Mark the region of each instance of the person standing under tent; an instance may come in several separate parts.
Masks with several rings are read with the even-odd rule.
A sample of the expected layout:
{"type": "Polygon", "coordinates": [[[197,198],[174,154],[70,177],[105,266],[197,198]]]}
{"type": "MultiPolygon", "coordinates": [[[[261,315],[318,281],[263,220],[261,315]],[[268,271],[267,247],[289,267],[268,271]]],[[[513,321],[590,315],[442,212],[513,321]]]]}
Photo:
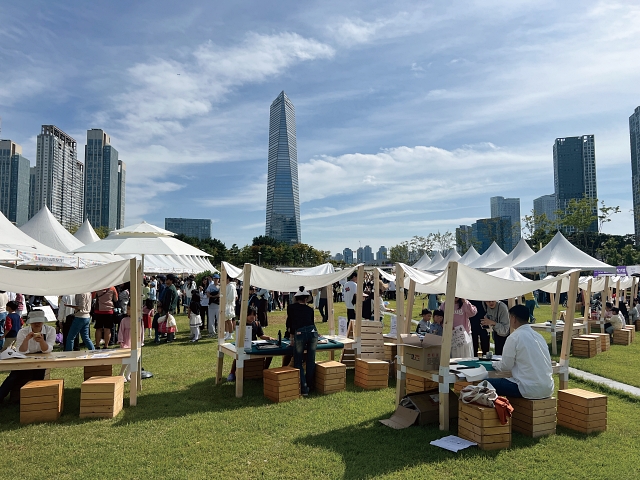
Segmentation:
{"type": "Polygon", "coordinates": [[[480,346],[483,357],[490,349],[490,337],[488,331],[488,327],[483,327],[481,323],[482,319],[484,319],[486,315],[486,310],[482,301],[470,300],[471,304],[476,307],[477,311],[475,315],[470,318],[472,342],[473,346],[473,354],[476,355],[480,346]]]}
{"type": "Polygon", "coordinates": [[[114,286],[92,293],[96,303],[94,310],[95,348],[99,350],[101,341],[104,340],[104,349],[108,348],[109,343],[111,339],[111,330],[114,325],[115,316],[114,311],[115,305],[118,300],[118,294],[114,286]]]}
{"type": "Polygon", "coordinates": [[[311,294],[302,285],[294,296],[294,302],[287,309],[286,327],[288,336],[293,348],[294,368],[300,369],[300,375],[301,393],[305,396],[309,394],[315,387],[315,357],[318,339],[318,332],[314,322],[314,309],[307,304],[311,298],[311,294]],[[306,375],[303,367],[303,363],[305,356],[306,350],[306,366],[307,368],[306,375]]]}
{"type": "Polygon", "coordinates": [[[319,300],[318,307],[319,312],[322,318],[322,322],[328,322],[328,308],[327,291],[329,287],[322,287],[320,290],[319,300]]]}
{"type": "Polygon", "coordinates": [[[532,291],[524,295],[525,303],[525,305],[529,311],[530,317],[530,323],[535,323],[536,319],[535,320],[534,312],[536,305],[536,301],[532,291]]]}
{"type": "Polygon", "coordinates": [[[633,307],[630,311],[629,309],[629,314],[630,324],[635,326],[635,322],[640,319],[640,307],[637,298],[633,298],[633,307]]]}
{"type": "MultiPolygon", "coordinates": [[[[200,297],[197,290],[194,290],[189,297],[191,301],[188,307],[188,314],[191,337],[191,342],[196,343],[201,337],[201,333],[200,329],[202,322],[200,315],[201,306],[200,305],[200,297]]],[[[211,322],[211,316],[210,319],[211,322]]]]}
{"type": "Polygon", "coordinates": [[[149,294],[150,292],[149,281],[146,279],[143,280],[142,295],[142,300],[143,304],[148,298],[149,300],[149,294]]]}
{"type": "Polygon", "coordinates": [[[395,300],[396,298],[396,284],[395,280],[390,280],[388,287],[387,294],[388,301],[389,300],[395,300]]]}
{"type": "Polygon", "coordinates": [[[4,346],[0,350],[0,351],[4,351],[10,346],[12,341],[17,338],[18,333],[22,327],[22,320],[21,316],[17,314],[18,304],[16,301],[8,301],[6,307],[8,314],[5,320],[5,328],[4,335],[0,339],[4,340],[4,346]]]}
{"type": "Polygon", "coordinates": [[[267,289],[261,288],[256,293],[258,300],[258,306],[257,310],[258,314],[258,321],[263,328],[268,326],[268,320],[269,298],[269,292],[267,289]]]}
{"type": "MultiPolygon", "coordinates": [[[[68,334],[74,319],[75,319],[75,311],[72,307],[67,307],[64,305],[73,305],[75,301],[75,295],[64,295],[58,298],[58,303],[59,307],[57,315],[57,324],[59,329],[62,333],[63,339],[62,344],[63,348],[65,347],[68,334]]],[[[79,350],[79,342],[77,336],[73,340],[74,343],[73,348],[74,352],[79,350]]]]}
{"type": "MultiPolygon", "coordinates": [[[[454,299],[453,332],[451,354],[451,358],[467,358],[474,357],[472,350],[471,327],[469,319],[477,313],[477,309],[466,299],[455,297],[454,299]]],[[[441,304],[441,310],[446,313],[446,301],[441,304]]]]}
{"type": "Polygon", "coordinates": [[[225,296],[225,329],[224,340],[230,340],[233,336],[234,323],[236,318],[236,302],[238,298],[236,281],[228,275],[225,296]]]}
{"type": "Polygon", "coordinates": [[[178,293],[175,284],[178,280],[176,276],[172,274],[168,274],[166,278],[165,283],[165,287],[162,300],[163,311],[167,314],[175,315],[177,311],[178,299],[178,293]]]}
{"type": "Polygon", "coordinates": [[[148,298],[148,299],[144,301],[143,309],[142,309],[143,333],[142,337],[144,340],[144,329],[148,330],[149,338],[152,338],[151,329],[152,329],[154,312],[154,304],[152,300],[148,298]]]}
{"type": "Polygon", "coordinates": [[[90,338],[89,331],[91,303],[92,300],[90,292],[75,295],[73,304],[66,304],[63,306],[74,310],[74,318],[66,338],[64,348],[65,351],[72,351],[74,348],[74,341],[79,333],[86,348],[93,351],[95,348],[90,338]]]}
{"type": "Polygon", "coordinates": [[[193,276],[189,276],[184,283],[182,287],[184,301],[183,304],[184,307],[182,311],[186,313],[188,308],[191,303],[192,291],[197,289],[194,277],[193,276]]]}
{"type": "Polygon", "coordinates": [[[220,274],[214,274],[210,283],[207,288],[206,293],[208,317],[208,329],[209,337],[213,338],[217,337],[218,322],[220,311],[220,290],[219,286],[220,274]]]}
{"type": "Polygon", "coordinates": [[[201,318],[203,325],[207,324],[208,314],[208,306],[210,303],[209,297],[207,293],[207,290],[213,281],[208,277],[204,277],[201,282],[201,286],[198,288],[200,296],[201,302],[201,318]]]}
{"type": "Polygon", "coordinates": [[[483,304],[486,311],[486,315],[481,321],[481,325],[489,327],[493,327],[493,337],[496,355],[502,355],[504,345],[510,333],[510,324],[508,307],[503,302],[497,301],[488,301],[483,304]]]}
{"type": "MultiPolygon", "coordinates": [[[[6,307],[7,303],[9,302],[9,298],[8,294],[4,291],[0,291],[0,337],[3,337],[5,333],[4,331],[5,327],[5,321],[8,314],[6,307]]],[[[0,349],[2,349],[4,342],[4,337],[0,341],[0,349]]]]}
{"type": "Polygon", "coordinates": [[[344,286],[344,300],[347,310],[347,320],[356,320],[355,305],[354,299],[357,293],[357,283],[353,280],[357,278],[357,272],[353,271],[349,276],[347,281],[344,286]]]}

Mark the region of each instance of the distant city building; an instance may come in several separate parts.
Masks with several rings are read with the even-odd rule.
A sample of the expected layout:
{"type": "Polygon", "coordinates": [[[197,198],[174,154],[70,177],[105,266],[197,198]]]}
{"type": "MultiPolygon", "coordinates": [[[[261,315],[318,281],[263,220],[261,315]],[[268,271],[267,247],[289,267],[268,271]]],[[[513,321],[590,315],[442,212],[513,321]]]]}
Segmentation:
{"type": "Polygon", "coordinates": [[[633,208],[634,214],[634,228],[637,241],[640,242],[640,106],[638,106],[630,117],[629,122],[631,153],[632,181],[633,208]]]}
{"type": "Polygon", "coordinates": [[[37,139],[35,189],[33,209],[35,215],[45,204],[57,220],[66,228],[82,225],[83,221],[84,199],[84,165],[77,160],[77,142],[64,132],[53,125],[43,125],[37,139]]]}
{"type": "Polygon", "coordinates": [[[380,263],[384,262],[388,260],[388,251],[386,247],[384,246],[380,246],[377,253],[376,258],[377,262],[380,263]]]}
{"type": "Polygon", "coordinates": [[[15,223],[17,226],[21,226],[27,222],[29,218],[30,167],[30,161],[22,156],[22,147],[18,144],[10,140],[0,140],[0,210],[10,221],[15,223]]]}
{"type": "Polygon", "coordinates": [[[343,251],[343,259],[346,264],[354,264],[354,258],[353,251],[349,248],[345,248],[343,251]]]}
{"type": "Polygon", "coordinates": [[[365,262],[364,261],[364,249],[361,247],[360,246],[357,250],[357,264],[365,262]]]}
{"type": "Polygon", "coordinates": [[[495,241],[499,247],[508,253],[513,249],[514,245],[513,240],[511,218],[509,217],[498,218],[478,219],[471,227],[472,232],[471,237],[472,244],[480,254],[483,254],[489,247],[495,241]]]}
{"type": "MultiPolygon", "coordinates": [[[[594,134],[576,137],[556,138],[553,149],[554,183],[556,202],[556,210],[565,211],[571,199],[581,199],[585,197],[597,200],[596,162],[595,155],[595,145],[594,134]]],[[[597,221],[594,221],[589,230],[597,232],[597,221]]],[[[595,206],[593,214],[597,214],[597,206],[595,206]]]]}
{"type": "Polygon", "coordinates": [[[106,227],[111,230],[122,228],[118,226],[119,182],[119,168],[118,151],[110,143],[110,137],[103,129],[92,129],[87,131],[87,142],[85,146],[85,160],[84,164],[85,176],[85,216],[94,227],[106,227]]]}
{"type": "Polygon", "coordinates": [[[266,218],[266,236],[295,245],[301,241],[297,153],[296,136],[295,109],[293,104],[283,90],[271,105],[270,112],[267,191],[266,218]]]}
{"type": "MultiPolygon", "coordinates": [[[[556,219],[556,199],[554,193],[549,195],[544,195],[533,200],[533,204],[534,218],[544,214],[549,222],[554,223],[556,219]]],[[[538,228],[537,223],[534,228],[538,228]]]]}
{"type": "Polygon", "coordinates": [[[363,250],[363,261],[368,264],[372,264],[375,260],[373,252],[370,246],[366,244],[363,250]]]}
{"type": "Polygon", "coordinates": [[[209,219],[199,219],[177,218],[165,218],[165,229],[178,234],[183,234],[189,237],[198,238],[204,240],[211,238],[211,231],[212,221],[209,219]]]}
{"type": "Polygon", "coordinates": [[[456,249],[459,254],[462,255],[472,246],[474,245],[473,240],[473,231],[472,226],[468,225],[460,225],[460,227],[456,228],[456,249]]]}
{"type": "Polygon", "coordinates": [[[511,222],[512,235],[513,239],[513,245],[517,244],[521,237],[521,233],[520,198],[505,198],[500,196],[490,197],[491,218],[500,218],[509,217],[511,222]]]}
{"type": "Polygon", "coordinates": [[[119,229],[125,227],[125,197],[126,175],[126,165],[123,161],[119,160],[118,163],[118,170],[117,207],[117,228],[119,229]]]}
{"type": "Polygon", "coordinates": [[[344,258],[343,254],[339,253],[336,253],[332,259],[338,262],[342,262],[344,259],[344,258]]]}

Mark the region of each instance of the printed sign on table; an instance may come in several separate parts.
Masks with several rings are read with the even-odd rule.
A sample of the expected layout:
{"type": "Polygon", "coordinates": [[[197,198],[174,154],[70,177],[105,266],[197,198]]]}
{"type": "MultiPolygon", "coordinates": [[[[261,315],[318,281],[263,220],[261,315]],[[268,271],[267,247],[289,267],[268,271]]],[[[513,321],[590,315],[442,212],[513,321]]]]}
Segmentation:
{"type": "Polygon", "coordinates": [[[246,326],[244,340],[244,348],[247,349],[251,349],[252,335],[252,327],[250,326],[246,326]]]}
{"type": "Polygon", "coordinates": [[[347,336],[347,329],[348,325],[347,318],[345,317],[339,316],[338,319],[338,336],[345,337],[347,336]]]}
{"type": "Polygon", "coordinates": [[[397,316],[395,315],[391,315],[391,323],[390,330],[389,334],[393,336],[397,335],[397,316]]]}

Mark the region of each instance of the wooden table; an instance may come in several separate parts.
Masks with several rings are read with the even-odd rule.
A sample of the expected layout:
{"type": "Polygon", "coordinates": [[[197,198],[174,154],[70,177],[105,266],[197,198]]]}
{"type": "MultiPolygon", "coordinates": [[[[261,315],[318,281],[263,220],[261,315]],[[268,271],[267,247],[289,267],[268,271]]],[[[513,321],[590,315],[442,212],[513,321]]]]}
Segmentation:
{"type": "MultiPolygon", "coordinates": [[[[219,384],[222,380],[222,376],[223,360],[225,355],[229,356],[236,361],[236,371],[235,375],[236,389],[236,397],[240,399],[243,395],[244,369],[244,361],[253,358],[262,358],[278,356],[282,356],[282,353],[271,353],[267,350],[258,354],[251,353],[251,354],[245,352],[244,348],[237,350],[235,345],[230,343],[224,343],[219,346],[218,357],[216,384],[219,384]]],[[[340,350],[347,348],[355,343],[354,339],[347,338],[334,335],[322,335],[323,338],[330,339],[340,342],[342,345],[338,346],[334,346],[330,343],[323,346],[322,351],[326,350],[332,352],[336,350],[340,350]]]]}
{"type": "MultiPolygon", "coordinates": [[[[537,331],[541,331],[550,332],[552,337],[551,348],[551,352],[554,356],[558,354],[557,341],[557,332],[564,332],[564,324],[560,325],[551,323],[552,324],[542,323],[529,324],[531,328],[537,331]]],[[[573,330],[584,330],[584,333],[588,333],[588,323],[581,323],[573,322],[573,330]]]]}
{"type": "MultiPolygon", "coordinates": [[[[111,350],[77,351],[71,351],[29,354],[23,359],[16,359],[0,360],[0,371],[64,368],[75,368],[89,366],[112,365],[118,365],[129,364],[132,360],[131,353],[131,349],[109,349],[111,350]],[[106,358],[101,356],[107,354],[106,358]]],[[[130,405],[135,405],[137,394],[137,389],[131,387],[130,392],[130,405]]]]}

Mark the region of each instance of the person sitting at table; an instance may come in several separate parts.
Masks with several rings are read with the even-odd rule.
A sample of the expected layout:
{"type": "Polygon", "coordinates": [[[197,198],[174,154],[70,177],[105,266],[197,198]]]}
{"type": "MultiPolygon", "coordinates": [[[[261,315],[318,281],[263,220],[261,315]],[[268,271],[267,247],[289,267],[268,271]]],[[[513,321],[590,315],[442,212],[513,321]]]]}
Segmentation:
{"type": "Polygon", "coordinates": [[[605,331],[612,337],[615,330],[621,330],[625,326],[625,322],[624,318],[617,307],[612,307],[612,315],[609,319],[608,328],[605,324],[605,331]]]}
{"type": "Polygon", "coordinates": [[[486,312],[485,317],[481,321],[481,326],[493,327],[493,337],[496,355],[502,355],[504,345],[510,333],[510,328],[509,311],[507,305],[499,301],[487,301],[482,303],[486,312]]]}
{"type": "Polygon", "coordinates": [[[304,287],[300,287],[298,292],[294,295],[294,303],[288,306],[286,322],[287,334],[293,347],[294,367],[300,369],[301,389],[302,395],[306,396],[315,388],[315,354],[319,335],[314,323],[314,310],[307,303],[312,296],[304,287]],[[303,366],[304,355],[305,349],[307,353],[306,358],[306,376],[303,366]]]}
{"type": "Polygon", "coordinates": [[[3,351],[11,346],[11,342],[14,340],[22,327],[22,321],[21,316],[17,313],[18,309],[18,303],[14,301],[9,301],[6,305],[7,315],[5,322],[5,326],[4,335],[1,337],[5,344],[0,349],[0,351],[3,351]]]}
{"type": "Polygon", "coordinates": [[[500,396],[521,397],[529,399],[540,399],[550,397],[554,389],[551,358],[546,340],[537,332],[532,329],[529,323],[529,310],[523,305],[516,305],[509,310],[510,324],[514,331],[506,338],[501,360],[492,364],[495,371],[511,371],[511,378],[491,378],[486,380],[493,385],[500,396]]]}
{"type": "MultiPolygon", "coordinates": [[[[27,323],[28,327],[20,330],[17,335],[16,342],[16,349],[20,352],[25,353],[50,353],[55,343],[56,333],[55,328],[44,324],[46,321],[45,313],[41,310],[32,310],[28,315],[27,323]]],[[[37,380],[43,380],[45,375],[45,369],[35,369],[31,370],[15,370],[10,372],[0,387],[0,403],[12,390],[22,388],[27,382],[37,380]]]]}
{"type": "MultiPolygon", "coordinates": [[[[263,340],[274,340],[272,337],[265,335],[261,325],[257,320],[258,310],[254,305],[248,305],[246,325],[251,327],[252,331],[252,341],[255,341],[259,338],[263,340]]],[[[227,378],[227,381],[235,381],[236,364],[236,360],[234,360],[232,366],[231,371],[227,378]]],[[[272,357],[266,357],[264,360],[264,365],[263,369],[268,369],[272,361],[272,357]]]]}

